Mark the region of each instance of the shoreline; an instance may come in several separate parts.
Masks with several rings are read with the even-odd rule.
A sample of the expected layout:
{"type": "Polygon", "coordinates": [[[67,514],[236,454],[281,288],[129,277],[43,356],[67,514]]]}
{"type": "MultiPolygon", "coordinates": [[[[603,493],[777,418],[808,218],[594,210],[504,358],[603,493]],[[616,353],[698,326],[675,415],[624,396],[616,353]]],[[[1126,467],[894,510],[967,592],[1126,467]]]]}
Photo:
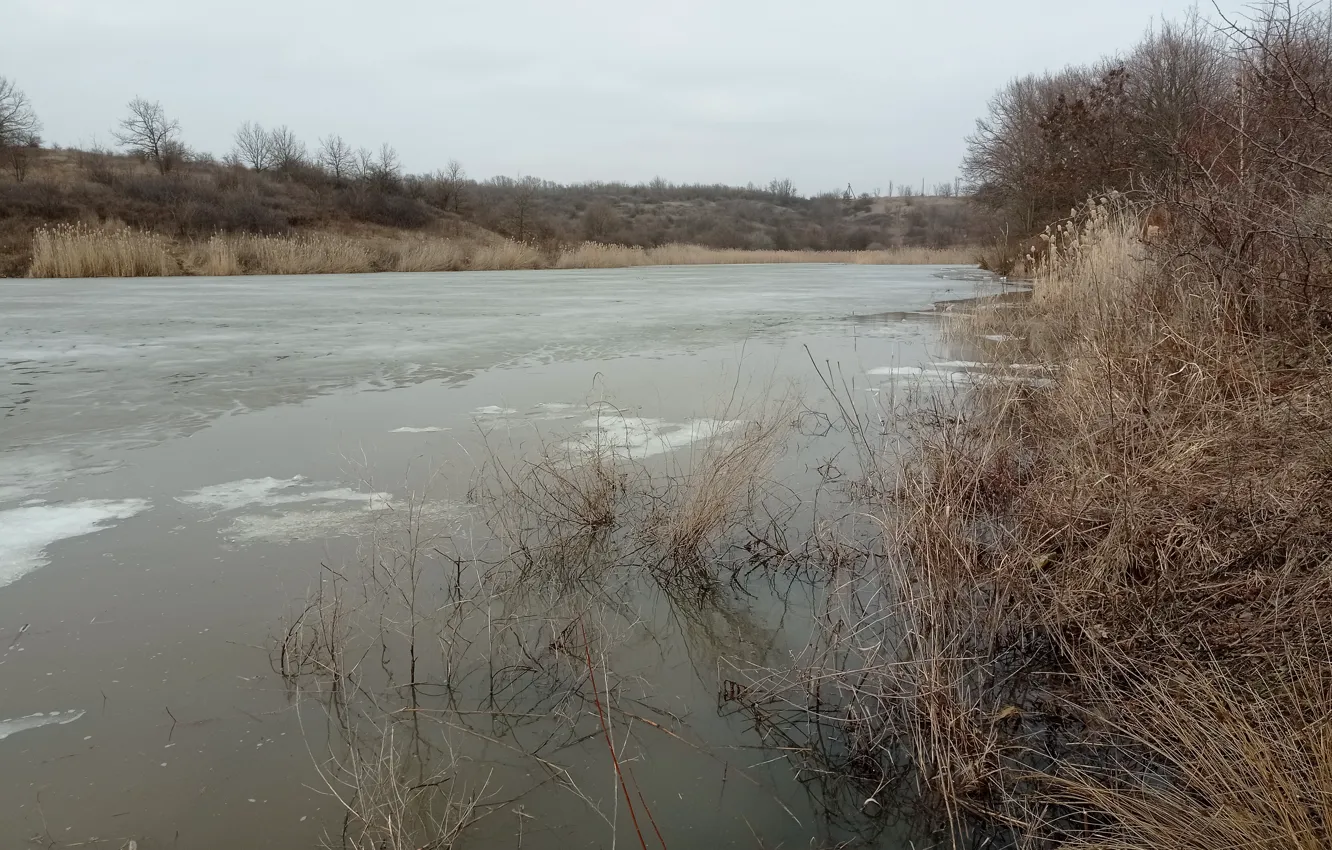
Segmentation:
{"type": "Polygon", "coordinates": [[[976,265],[976,249],[969,246],[939,249],[909,248],[857,251],[831,251],[718,249],[692,244],[668,244],[649,249],[587,242],[578,245],[544,247],[507,240],[483,240],[399,235],[358,237],[326,232],[287,236],[217,235],[207,240],[177,241],[153,232],[128,228],[112,229],[65,224],[36,230],[27,278],[167,277],[332,274],[622,268],[695,265],[821,264],[884,265],[976,265]]]}

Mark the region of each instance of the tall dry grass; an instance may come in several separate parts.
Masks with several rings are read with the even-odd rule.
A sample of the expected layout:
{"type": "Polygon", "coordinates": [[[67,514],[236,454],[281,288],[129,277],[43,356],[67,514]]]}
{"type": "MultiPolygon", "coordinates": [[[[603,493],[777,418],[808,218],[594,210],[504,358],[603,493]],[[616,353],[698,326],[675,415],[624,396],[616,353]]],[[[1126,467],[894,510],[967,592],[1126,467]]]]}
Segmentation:
{"type": "Polygon", "coordinates": [[[347,274],[373,272],[435,272],[473,270],[511,270],[553,268],[612,268],[663,265],[802,263],[902,264],[970,264],[971,249],[899,249],[883,251],[837,252],[721,250],[692,245],[670,245],[648,249],[590,243],[549,254],[529,244],[498,238],[488,241],[408,235],[393,238],[352,236],[323,232],[283,236],[220,233],[201,243],[179,245],[161,235],[124,228],[93,228],[82,225],[40,229],[34,237],[34,257],[29,274],[33,277],[119,277],[180,274],[215,276],[250,275],[347,274]]]}
{"type": "Polygon", "coordinates": [[[156,234],[124,227],[91,227],[80,223],[38,228],[34,235],[32,261],[28,274],[34,278],[75,278],[168,276],[180,273],[180,268],[170,251],[168,240],[156,234]]]}
{"type": "Polygon", "coordinates": [[[356,240],[331,234],[316,234],[289,237],[240,234],[216,235],[192,253],[191,264],[199,274],[219,276],[243,274],[287,275],[349,273],[368,272],[374,270],[371,253],[356,240]]]}
{"type": "Polygon", "coordinates": [[[671,244],[653,248],[641,248],[588,242],[560,252],[553,265],[557,268],[612,268],[659,265],[822,263],[861,264],[974,264],[975,250],[967,247],[943,249],[907,248],[870,251],[797,251],[718,249],[688,244],[671,244]]]}
{"type": "Polygon", "coordinates": [[[859,507],[880,517],[884,543],[861,571],[829,588],[819,637],[790,670],[750,670],[753,705],[782,699],[808,721],[835,722],[848,753],[839,766],[870,799],[887,794],[904,754],[954,828],[1025,846],[1090,848],[1329,847],[1328,808],[1332,796],[1332,647],[1322,620],[1332,598],[1332,487],[1332,346],[1296,323],[1287,290],[1254,285],[1240,298],[1230,280],[1172,247],[1144,243],[1140,209],[1112,196],[1090,204],[1051,236],[1030,301],[986,304],[953,319],[952,333],[1000,359],[964,397],[937,400],[901,420],[912,444],[882,500],[869,491],[859,507]],[[1034,367],[1051,379],[1026,381],[1034,367]]]}

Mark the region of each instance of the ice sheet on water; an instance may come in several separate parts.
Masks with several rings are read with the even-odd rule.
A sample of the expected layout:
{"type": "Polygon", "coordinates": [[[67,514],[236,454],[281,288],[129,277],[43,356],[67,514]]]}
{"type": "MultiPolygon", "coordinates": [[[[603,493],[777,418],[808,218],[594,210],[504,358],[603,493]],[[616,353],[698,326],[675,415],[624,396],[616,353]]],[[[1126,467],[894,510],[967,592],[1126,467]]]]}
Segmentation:
{"type": "MultiPolygon", "coordinates": [[[[361,535],[371,530],[381,514],[375,510],[364,508],[360,509],[323,509],[290,511],[279,514],[241,514],[220,532],[229,541],[239,544],[262,542],[282,543],[361,535]]],[[[454,520],[462,516],[463,506],[450,502],[433,502],[416,507],[413,513],[414,521],[429,525],[454,520]]]]}
{"type": "Polygon", "coordinates": [[[723,435],[743,426],[743,422],[736,420],[697,419],[684,422],[671,422],[659,419],[616,415],[610,415],[586,420],[581,424],[590,432],[572,441],[574,447],[592,451],[603,450],[622,454],[635,459],[642,459],[666,453],[723,435]]]}
{"type": "Polygon", "coordinates": [[[405,426],[391,430],[390,433],[407,433],[411,434],[426,433],[434,433],[447,431],[452,429],[447,427],[435,426],[425,426],[419,427],[405,426]]]}
{"type": "Polygon", "coordinates": [[[85,710],[70,710],[65,712],[37,713],[28,716],[0,721],[0,741],[16,733],[50,725],[64,725],[78,720],[85,714],[85,710]]]}
{"type": "Polygon", "coordinates": [[[61,454],[40,454],[30,455],[6,454],[0,456],[0,505],[9,502],[26,502],[79,475],[93,475],[105,473],[119,468],[121,462],[89,462],[85,460],[77,461],[70,456],[61,454]]]}
{"type": "Polygon", "coordinates": [[[362,492],[344,487],[317,489],[328,485],[310,481],[299,475],[288,479],[264,478],[243,479],[204,487],[176,499],[183,503],[212,509],[218,512],[227,512],[257,506],[269,507],[313,501],[336,501],[365,502],[369,508],[380,509],[387,507],[391,499],[390,494],[381,492],[362,492]]]}
{"type": "Polygon", "coordinates": [[[0,586],[4,586],[49,563],[45,549],[59,540],[86,535],[106,528],[111,521],[127,519],[147,509],[151,503],[142,499],[119,500],[85,500],[64,504],[26,506],[0,512],[0,586]]]}

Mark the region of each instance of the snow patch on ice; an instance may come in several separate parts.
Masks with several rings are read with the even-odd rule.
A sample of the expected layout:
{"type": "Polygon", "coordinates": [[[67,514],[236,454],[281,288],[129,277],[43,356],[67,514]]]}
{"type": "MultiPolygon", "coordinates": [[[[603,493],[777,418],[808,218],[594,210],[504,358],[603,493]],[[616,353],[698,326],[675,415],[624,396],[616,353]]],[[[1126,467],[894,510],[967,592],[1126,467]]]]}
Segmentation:
{"type": "Polygon", "coordinates": [[[391,430],[390,433],[409,433],[413,434],[422,433],[434,433],[452,430],[448,427],[434,426],[415,427],[405,426],[391,430]]]}
{"type": "Polygon", "coordinates": [[[281,505],[315,501],[365,501],[372,508],[387,508],[391,498],[390,494],[379,492],[360,492],[346,487],[314,490],[309,488],[324,486],[298,475],[288,479],[263,478],[245,479],[208,486],[176,498],[182,503],[209,508],[219,512],[227,512],[255,506],[273,507],[281,505]]]}
{"type": "Polygon", "coordinates": [[[511,416],[517,414],[517,410],[512,408],[502,407],[494,405],[488,405],[477,408],[472,412],[474,416],[487,417],[496,417],[511,416]]]}
{"type": "Polygon", "coordinates": [[[745,423],[735,420],[697,419],[682,423],[669,422],[660,419],[614,415],[586,420],[582,424],[590,433],[572,441],[573,447],[589,451],[608,451],[612,453],[621,453],[630,458],[641,459],[668,453],[701,441],[706,441],[743,427],[745,423]]]}
{"type": "Polygon", "coordinates": [[[110,521],[127,519],[147,509],[151,503],[142,499],[120,500],[84,500],[68,504],[27,506],[0,512],[0,586],[4,586],[49,563],[45,550],[50,545],[61,540],[85,535],[107,528],[110,521]]]}
{"type": "MultiPolygon", "coordinates": [[[[266,514],[242,514],[220,532],[229,541],[240,544],[259,542],[283,543],[362,535],[370,531],[384,515],[373,508],[329,510],[331,509],[291,511],[276,515],[266,514]]],[[[462,506],[452,502],[426,503],[414,509],[413,521],[430,524],[458,518],[462,515],[462,506]]]]}
{"type": "Polygon", "coordinates": [[[85,464],[76,467],[68,456],[56,454],[40,454],[36,455],[0,455],[0,504],[13,501],[27,503],[35,496],[43,494],[77,475],[93,475],[105,473],[120,467],[120,462],[85,464]]]}
{"type": "Polygon", "coordinates": [[[20,718],[0,720],[0,741],[16,733],[50,725],[65,725],[78,720],[85,714],[85,710],[72,710],[64,712],[38,713],[20,718]]]}

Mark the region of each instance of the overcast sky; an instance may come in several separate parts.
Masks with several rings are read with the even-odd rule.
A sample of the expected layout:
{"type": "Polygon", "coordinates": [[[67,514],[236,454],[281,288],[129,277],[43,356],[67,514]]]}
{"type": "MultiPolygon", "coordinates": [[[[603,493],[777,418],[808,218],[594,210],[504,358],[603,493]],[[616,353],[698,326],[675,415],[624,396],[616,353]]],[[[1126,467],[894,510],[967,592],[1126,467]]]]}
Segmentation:
{"type": "Polygon", "coordinates": [[[994,90],[1012,76],[1077,63],[1130,47],[1154,18],[1180,16],[1186,0],[809,0],[362,0],[4,0],[1,70],[30,95],[50,141],[65,145],[111,143],[110,131],[134,95],[157,101],[180,122],[189,146],[222,156],[242,120],[288,125],[312,146],[321,135],[337,131],[354,145],[394,144],[409,172],[431,171],[456,157],[472,176],[533,175],[562,182],[596,180],[758,183],[789,176],[803,194],[852,184],[856,192],[886,189],[889,181],[952,180],[963,153],[963,140],[994,90]]]}

